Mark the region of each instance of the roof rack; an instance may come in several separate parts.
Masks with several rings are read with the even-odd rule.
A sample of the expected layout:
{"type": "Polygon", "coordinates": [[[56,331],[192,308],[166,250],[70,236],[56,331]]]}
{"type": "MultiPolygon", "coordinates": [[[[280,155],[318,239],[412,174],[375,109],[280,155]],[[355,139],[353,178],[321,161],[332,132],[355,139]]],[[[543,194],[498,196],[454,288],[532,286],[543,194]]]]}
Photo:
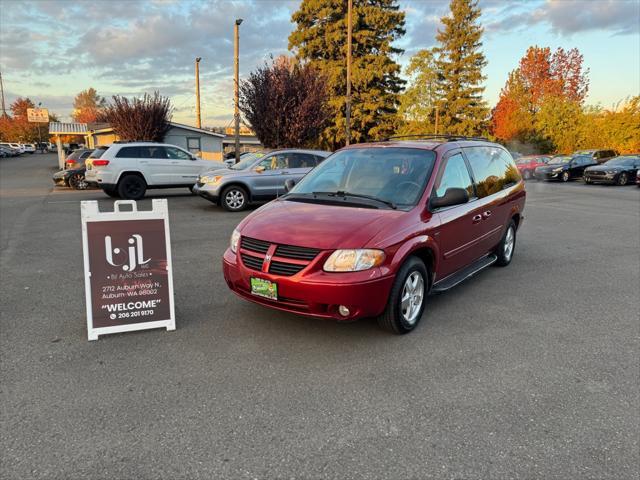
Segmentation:
{"type": "Polygon", "coordinates": [[[402,139],[404,138],[407,139],[413,138],[412,139],[424,140],[433,139],[437,140],[440,139],[448,141],[470,140],[481,141],[488,141],[490,140],[484,137],[466,136],[459,135],[439,134],[440,135],[432,134],[413,134],[409,135],[397,135],[389,137],[383,141],[402,139]]]}

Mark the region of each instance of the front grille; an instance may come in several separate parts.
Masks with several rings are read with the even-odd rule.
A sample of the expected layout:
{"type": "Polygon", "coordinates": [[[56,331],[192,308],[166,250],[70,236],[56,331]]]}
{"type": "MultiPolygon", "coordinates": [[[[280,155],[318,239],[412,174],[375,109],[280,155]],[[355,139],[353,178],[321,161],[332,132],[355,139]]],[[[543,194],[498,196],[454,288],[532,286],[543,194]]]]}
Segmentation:
{"type": "Polygon", "coordinates": [[[255,270],[260,271],[262,270],[263,258],[255,257],[241,252],[241,258],[245,266],[249,268],[255,270]]]}
{"type": "Polygon", "coordinates": [[[311,248],[294,246],[284,245],[278,245],[275,252],[275,256],[295,259],[302,260],[306,260],[310,261],[314,259],[318,254],[321,250],[311,248]]]}
{"type": "Polygon", "coordinates": [[[606,175],[606,172],[602,171],[590,171],[585,173],[588,175],[591,176],[602,176],[606,175]]]}
{"type": "Polygon", "coordinates": [[[317,257],[321,250],[313,248],[287,245],[275,244],[265,241],[243,236],[240,242],[240,255],[246,267],[255,270],[262,271],[264,258],[271,248],[273,248],[273,257],[270,262],[268,272],[275,275],[288,276],[292,276],[303,270],[317,257]],[[285,261],[290,258],[292,261],[285,261]],[[250,254],[255,252],[257,255],[250,254]]]}
{"type": "Polygon", "coordinates": [[[241,237],[241,248],[252,251],[265,254],[268,250],[271,243],[260,240],[254,239],[247,237],[241,237]]]}
{"type": "Polygon", "coordinates": [[[287,263],[276,261],[271,261],[269,273],[286,276],[291,276],[297,273],[306,267],[306,265],[294,264],[287,263]]]}

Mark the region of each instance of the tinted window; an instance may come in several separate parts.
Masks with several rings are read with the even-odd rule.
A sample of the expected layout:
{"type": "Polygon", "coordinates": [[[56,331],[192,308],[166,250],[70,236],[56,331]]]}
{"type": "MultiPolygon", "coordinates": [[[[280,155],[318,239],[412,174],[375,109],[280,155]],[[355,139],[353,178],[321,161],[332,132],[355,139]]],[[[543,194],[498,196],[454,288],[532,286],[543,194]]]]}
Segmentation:
{"type": "Polygon", "coordinates": [[[289,168],[311,168],[316,165],[316,161],[315,156],[311,154],[301,153],[293,153],[289,155],[289,168]]]}
{"type": "Polygon", "coordinates": [[[466,190],[471,199],[476,195],[473,189],[472,181],[463,157],[459,152],[448,158],[444,166],[440,171],[435,183],[435,193],[437,197],[443,197],[447,189],[452,188],[462,188],[466,190]]]}
{"type": "Polygon", "coordinates": [[[89,158],[93,159],[100,158],[108,148],[106,147],[98,147],[100,148],[96,148],[90,155],[89,158]]]}
{"type": "Polygon", "coordinates": [[[185,152],[177,148],[171,147],[165,147],[165,148],[168,158],[172,159],[187,160],[191,160],[191,157],[185,152]]]}
{"type": "Polygon", "coordinates": [[[140,148],[138,147],[123,147],[116,153],[116,158],[139,158],[140,156],[140,148]]]}
{"type": "Polygon", "coordinates": [[[492,147],[473,147],[464,149],[470,164],[476,184],[477,196],[481,198],[494,194],[518,182],[521,177],[517,168],[510,155],[500,148],[492,147]]]}
{"type": "Polygon", "coordinates": [[[155,146],[148,147],[142,147],[142,150],[148,151],[148,157],[143,155],[143,158],[162,159],[167,159],[167,153],[165,147],[155,146]]]}

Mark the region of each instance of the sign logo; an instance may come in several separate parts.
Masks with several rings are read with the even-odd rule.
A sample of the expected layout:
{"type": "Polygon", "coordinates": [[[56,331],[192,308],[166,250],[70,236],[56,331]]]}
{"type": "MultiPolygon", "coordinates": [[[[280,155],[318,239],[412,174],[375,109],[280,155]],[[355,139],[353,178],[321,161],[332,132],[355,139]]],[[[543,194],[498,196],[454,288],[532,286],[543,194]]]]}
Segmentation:
{"type": "Polygon", "coordinates": [[[110,235],[104,236],[105,248],[105,258],[110,265],[116,267],[121,266],[123,271],[132,272],[137,266],[147,264],[151,259],[144,260],[143,245],[143,240],[141,235],[137,234],[133,234],[128,240],[128,256],[122,263],[117,263],[114,260],[114,255],[126,254],[126,252],[119,248],[112,248],[112,240],[110,235]]]}
{"type": "Polygon", "coordinates": [[[47,109],[43,108],[27,108],[27,116],[28,122],[43,123],[49,123],[49,114],[47,109]]]}

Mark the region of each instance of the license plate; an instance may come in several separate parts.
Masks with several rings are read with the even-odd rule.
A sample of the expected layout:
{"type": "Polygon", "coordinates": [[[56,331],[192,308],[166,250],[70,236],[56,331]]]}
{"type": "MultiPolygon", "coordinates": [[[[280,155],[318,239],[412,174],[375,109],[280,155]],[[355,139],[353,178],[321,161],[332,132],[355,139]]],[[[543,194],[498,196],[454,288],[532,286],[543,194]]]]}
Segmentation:
{"type": "Polygon", "coordinates": [[[277,300],[277,284],[268,280],[257,278],[250,278],[251,288],[251,293],[254,295],[263,297],[272,300],[277,300]]]}

